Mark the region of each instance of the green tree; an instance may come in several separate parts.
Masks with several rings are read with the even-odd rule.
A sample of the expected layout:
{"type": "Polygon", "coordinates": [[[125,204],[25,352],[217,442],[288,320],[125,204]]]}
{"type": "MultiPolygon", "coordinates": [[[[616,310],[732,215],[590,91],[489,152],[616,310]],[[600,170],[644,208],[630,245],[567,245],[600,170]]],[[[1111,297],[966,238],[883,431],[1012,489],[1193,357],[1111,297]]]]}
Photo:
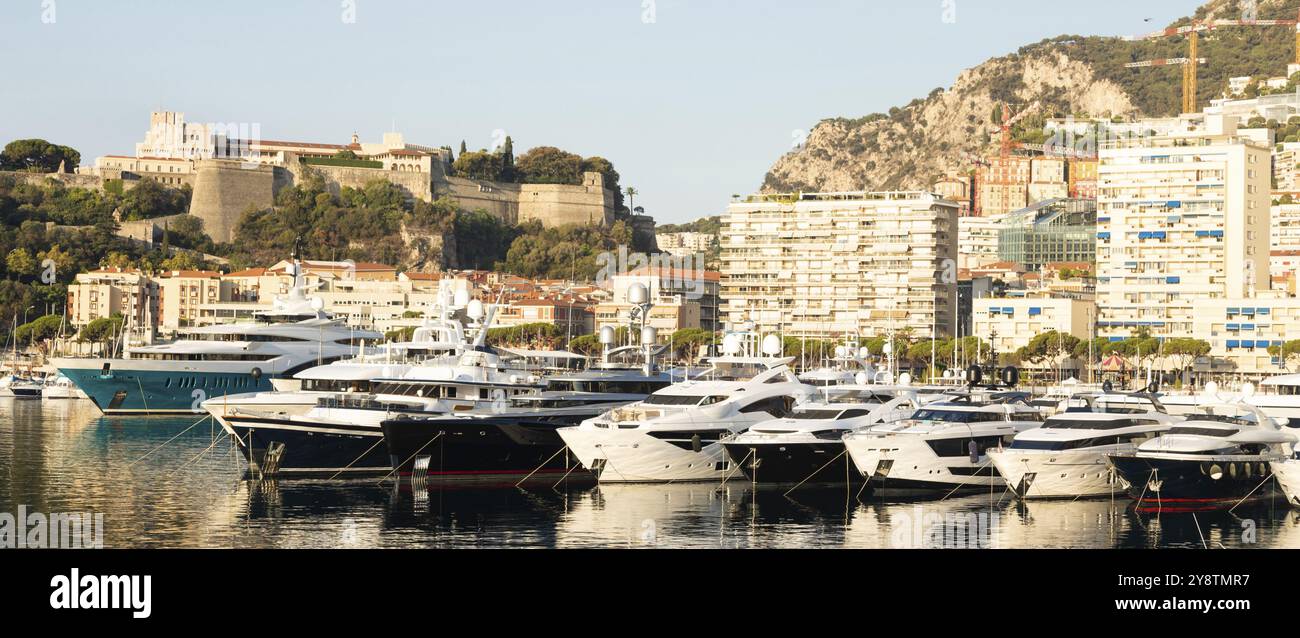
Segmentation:
{"type": "Polygon", "coordinates": [[[502,157],[498,154],[481,151],[462,152],[453,165],[453,170],[457,176],[473,179],[489,181],[503,181],[503,168],[502,157]]]}
{"type": "Polygon", "coordinates": [[[58,315],[45,315],[17,327],[16,334],[19,343],[25,342],[30,345],[56,337],[62,324],[62,317],[58,315]]]}
{"type": "Polygon", "coordinates": [[[90,322],[82,328],[77,337],[77,341],[95,343],[106,344],[119,333],[123,322],[123,316],[115,314],[111,317],[101,317],[90,322]]]}
{"type": "Polygon", "coordinates": [[[1280,345],[1271,345],[1266,349],[1270,355],[1281,358],[1283,367],[1290,368],[1290,364],[1293,359],[1300,357],[1300,340],[1289,340],[1280,345]]]}
{"type": "Polygon", "coordinates": [[[16,279],[27,278],[35,275],[38,267],[38,264],[31,254],[24,248],[17,248],[10,251],[6,258],[6,267],[10,276],[16,279]]]}
{"type": "Polygon", "coordinates": [[[33,139],[12,140],[0,153],[0,170],[46,173],[57,172],[62,162],[65,172],[71,172],[80,163],[80,153],[70,147],[52,144],[42,139],[33,139]]]}
{"type": "Polygon", "coordinates": [[[578,185],[582,183],[583,157],[550,146],[539,146],[531,149],[519,157],[516,162],[517,180],[525,183],[537,183],[578,185]]]}

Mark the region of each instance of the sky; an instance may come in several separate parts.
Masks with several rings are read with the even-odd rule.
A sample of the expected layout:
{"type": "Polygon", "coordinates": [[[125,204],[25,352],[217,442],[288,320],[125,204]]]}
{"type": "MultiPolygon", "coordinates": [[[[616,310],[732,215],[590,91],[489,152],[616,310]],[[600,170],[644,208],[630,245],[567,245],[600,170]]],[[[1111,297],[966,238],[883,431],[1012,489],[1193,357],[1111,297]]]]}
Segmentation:
{"type": "Polygon", "coordinates": [[[262,139],[347,143],[353,131],[369,142],[396,128],[409,143],[487,148],[504,132],[512,137],[516,153],[545,144],[612,160],[625,186],[637,188],[636,204],[665,224],[723,213],[731,195],[755,192],[772,164],[821,119],[883,112],[951,84],[962,70],[1030,43],[1061,34],[1125,35],[1151,32],[1196,9],[1197,0],[1093,0],[1087,3],[1037,0],[423,0],[4,0],[0,5],[0,143],[33,136],[77,148],[88,165],[100,154],[132,154],[154,109],[182,111],[188,121],[257,124],[262,139]]]}

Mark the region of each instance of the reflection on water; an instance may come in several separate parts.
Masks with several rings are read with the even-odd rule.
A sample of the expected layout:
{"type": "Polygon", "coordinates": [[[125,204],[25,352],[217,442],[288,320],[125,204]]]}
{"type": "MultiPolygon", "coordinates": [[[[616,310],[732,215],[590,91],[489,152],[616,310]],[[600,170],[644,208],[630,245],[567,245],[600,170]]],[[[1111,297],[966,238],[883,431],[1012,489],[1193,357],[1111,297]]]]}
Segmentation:
{"type": "Polygon", "coordinates": [[[1280,499],[1239,507],[1234,513],[1155,515],[1133,513],[1126,498],[1019,503],[1004,491],[908,503],[884,502],[841,489],[804,487],[786,495],[786,488],[755,488],[740,479],[727,484],[605,485],[565,483],[522,490],[507,486],[423,486],[376,480],[252,482],[241,480],[242,463],[220,431],[198,416],[144,419],[103,416],[86,401],[0,401],[0,511],[13,513],[21,503],[36,512],[103,512],[107,547],[554,547],[789,548],[996,547],[1000,548],[1219,547],[1300,548],[1300,515],[1280,499]]]}

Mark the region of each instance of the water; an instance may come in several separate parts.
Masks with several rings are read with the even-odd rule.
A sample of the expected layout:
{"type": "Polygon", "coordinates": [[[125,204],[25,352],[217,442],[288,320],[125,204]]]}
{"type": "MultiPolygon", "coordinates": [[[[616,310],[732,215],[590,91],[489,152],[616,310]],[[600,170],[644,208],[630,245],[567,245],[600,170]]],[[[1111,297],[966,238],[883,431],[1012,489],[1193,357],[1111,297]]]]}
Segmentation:
{"type": "Polygon", "coordinates": [[[197,415],[166,418],[104,417],[87,401],[41,401],[0,399],[0,512],[15,513],[19,504],[37,512],[102,512],[107,547],[235,547],[242,548],[443,547],[880,548],[946,546],[990,546],[1004,548],[1215,547],[1300,548],[1300,514],[1279,500],[1238,508],[1234,514],[1139,515],[1129,511],[1127,499],[1035,502],[1024,505],[1001,493],[910,503],[861,502],[842,489],[802,487],[787,498],[784,488],[754,490],[741,478],[720,489],[714,484],[596,486],[563,484],[557,488],[463,487],[422,490],[379,480],[254,482],[241,480],[242,464],[220,432],[197,415]]]}

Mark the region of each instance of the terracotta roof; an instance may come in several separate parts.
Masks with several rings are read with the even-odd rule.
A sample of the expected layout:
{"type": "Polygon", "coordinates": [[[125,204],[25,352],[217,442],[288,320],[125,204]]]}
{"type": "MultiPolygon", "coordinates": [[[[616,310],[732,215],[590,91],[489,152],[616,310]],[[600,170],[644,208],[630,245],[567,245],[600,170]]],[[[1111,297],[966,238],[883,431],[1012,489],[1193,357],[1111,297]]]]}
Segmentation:
{"type": "Polygon", "coordinates": [[[167,271],[160,273],[160,277],[171,278],[219,278],[221,273],[214,271],[186,270],[178,271],[167,271]]]}
{"type": "Polygon", "coordinates": [[[410,280],[435,281],[442,279],[442,273],[430,273],[408,272],[404,272],[401,274],[410,280]]]}
{"type": "Polygon", "coordinates": [[[269,272],[267,268],[252,268],[226,274],[225,277],[249,277],[262,276],[269,272]]]}

